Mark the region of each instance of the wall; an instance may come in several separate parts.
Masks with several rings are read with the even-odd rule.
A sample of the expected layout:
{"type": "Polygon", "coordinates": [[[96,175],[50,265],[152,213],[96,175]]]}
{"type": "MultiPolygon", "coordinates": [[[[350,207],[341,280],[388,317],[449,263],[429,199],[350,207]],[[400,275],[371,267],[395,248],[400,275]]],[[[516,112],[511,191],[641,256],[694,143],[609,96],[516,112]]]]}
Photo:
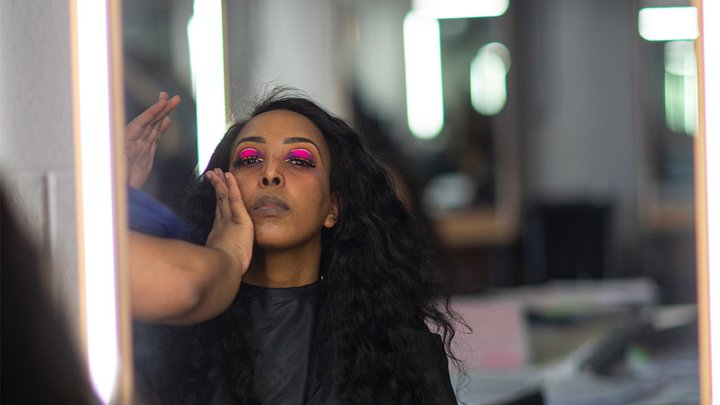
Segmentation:
{"type": "Polygon", "coordinates": [[[343,80],[343,61],[339,49],[342,44],[338,35],[337,2],[332,0],[306,0],[301,2],[289,0],[269,0],[265,1],[231,0],[226,3],[228,35],[227,49],[228,77],[230,85],[231,109],[234,113],[245,112],[258,95],[277,85],[285,85],[298,88],[336,114],[347,116],[349,109],[346,92],[347,88],[343,80]]]}
{"type": "Polygon", "coordinates": [[[638,136],[634,130],[632,39],[636,32],[631,4],[623,0],[543,0],[524,3],[518,21],[518,42],[522,47],[520,64],[523,101],[521,119],[523,123],[521,159],[525,193],[528,201],[550,201],[578,199],[612,203],[615,209],[614,238],[619,248],[621,273],[631,265],[637,241],[637,152],[638,136]]]}
{"type": "Polygon", "coordinates": [[[49,265],[50,283],[54,297],[66,306],[73,319],[77,320],[77,251],[73,151],[71,66],[68,1],[41,2],[20,0],[3,0],[0,4],[0,110],[0,178],[20,212],[21,220],[45,253],[44,258],[49,265]]]}

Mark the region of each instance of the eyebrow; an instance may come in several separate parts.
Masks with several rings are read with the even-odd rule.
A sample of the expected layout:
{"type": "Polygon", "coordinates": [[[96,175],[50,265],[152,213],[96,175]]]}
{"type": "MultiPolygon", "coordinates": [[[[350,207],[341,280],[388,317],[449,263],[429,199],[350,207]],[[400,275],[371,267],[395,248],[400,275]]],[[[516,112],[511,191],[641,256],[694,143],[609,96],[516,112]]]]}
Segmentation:
{"type": "Polygon", "coordinates": [[[315,147],[319,152],[320,148],[315,142],[308,138],[302,137],[290,137],[283,140],[283,144],[298,143],[309,143],[315,146],[315,147]]]}
{"type": "MultiPolygon", "coordinates": [[[[304,137],[290,137],[283,140],[283,144],[302,143],[309,143],[315,146],[315,147],[319,152],[320,150],[319,146],[312,140],[308,138],[304,137]]],[[[253,142],[265,144],[267,140],[263,137],[257,136],[249,136],[251,137],[246,137],[239,140],[236,144],[233,149],[240,145],[241,143],[248,142],[253,142]]]]}

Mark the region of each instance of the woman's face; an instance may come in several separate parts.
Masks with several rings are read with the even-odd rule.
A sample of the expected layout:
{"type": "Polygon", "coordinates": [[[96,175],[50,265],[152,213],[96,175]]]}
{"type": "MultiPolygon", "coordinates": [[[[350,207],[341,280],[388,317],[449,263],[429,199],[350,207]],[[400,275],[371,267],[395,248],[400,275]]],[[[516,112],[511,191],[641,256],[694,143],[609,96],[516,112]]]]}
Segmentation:
{"type": "Polygon", "coordinates": [[[252,118],[239,133],[233,145],[229,171],[235,176],[243,199],[254,225],[256,245],[265,250],[280,250],[296,248],[311,243],[319,243],[322,227],[333,227],[338,215],[338,204],[331,194],[329,185],[330,165],[330,154],[323,136],[318,128],[308,119],[302,115],[288,110],[272,110],[252,118]]]}

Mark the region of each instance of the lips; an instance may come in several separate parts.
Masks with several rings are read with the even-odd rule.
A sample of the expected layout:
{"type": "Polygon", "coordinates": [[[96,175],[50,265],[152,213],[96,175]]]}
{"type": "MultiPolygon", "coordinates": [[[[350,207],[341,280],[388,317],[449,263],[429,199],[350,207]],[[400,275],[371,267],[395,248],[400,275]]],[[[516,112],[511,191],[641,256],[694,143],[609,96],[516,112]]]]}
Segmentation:
{"type": "Polygon", "coordinates": [[[280,198],[276,196],[266,195],[260,197],[255,200],[251,207],[252,212],[260,215],[273,216],[282,214],[286,212],[290,209],[288,205],[280,198]]]}

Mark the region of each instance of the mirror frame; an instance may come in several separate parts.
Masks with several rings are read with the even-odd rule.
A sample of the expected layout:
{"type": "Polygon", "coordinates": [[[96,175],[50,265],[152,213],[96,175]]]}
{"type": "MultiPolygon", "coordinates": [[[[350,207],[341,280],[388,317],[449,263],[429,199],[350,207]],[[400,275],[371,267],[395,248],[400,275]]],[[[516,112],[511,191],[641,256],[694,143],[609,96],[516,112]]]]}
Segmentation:
{"type": "Polygon", "coordinates": [[[695,143],[695,160],[697,263],[700,385],[701,401],[702,405],[708,405],[720,402],[713,399],[713,380],[717,379],[717,371],[713,373],[718,361],[713,359],[713,345],[716,353],[720,347],[720,333],[713,334],[713,325],[716,329],[720,321],[720,302],[718,297],[713,298],[709,291],[718,283],[717,277],[720,270],[717,261],[720,257],[717,235],[718,229],[713,229],[715,239],[711,239],[710,220],[716,221],[720,211],[715,199],[720,191],[718,165],[708,157],[712,155],[716,157],[720,151],[717,131],[720,120],[717,115],[708,114],[709,110],[717,111],[720,89],[711,85],[717,86],[719,58],[704,50],[717,49],[720,44],[720,31],[715,24],[703,24],[711,21],[715,23],[720,15],[720,7],[716,1],[692,0],[698,11],[699,36],[696,42],[696,51],[698,59],[698,130],[695,143]],[[715,110],[708,108],[708,104],[712,104],[715,110]],[[713,205],[708,201],[713,198],[713,205]]]}
{"type": "MultiPolygon", "coordinates": [[[[720,311],[712,308],[710,292],[712,269],[716,275],[720,269],[717,263],[718,257],[717,247],[709,244],[718,242],[709,240],[709,217],[720,215],[719,207],[708,204],[708,198],[720,185],[715,173],[710,172],[707,158],[712,151],[708,148],[708,128],[715,129],[719,123],[718,117],[707,113],[707,99],[720,96],[719,88],[708,88],[708,73],[716,75],[718,66],[709,67],[704,49],[717,49],[720,44],[719,31],[709,31],[716,28],[702,22],[715,18],[719,8],[717,2],[698,0],[692,0],[698,10],[700,34],[696,42],[698,61],[699,99],[698,132],[695,143],[697,264],[699,328],[700,385],[702,404],[714,404],[712,385],[713,375],[712,346],[719,348],[720,342],[714,345],[710,325],[720,323],[720,311]]],[[[114,214],[115,225],[126,222],[124,167],[122,157],[122,130],[124,123],[122,68],[121,0],[105,0],[108,12],[108,28],[110,56],[110,97],[112,130],[114,147],[113,160],[113,190],[115,199],[114,214]]],[[[115,227],[116,274],[118,301],[117,320],[120,343],[118,349],[121,362],[112,403],[132,403],[132,327],[130,319],[128,281],[124,256],[127,252],[127,230],[123,227],[115,227]]],[[[73,102],[77,157],[79,129],[78,123],[79,105],[77,90],[79,79],[77,61],[77,8],[79,0],[70,0],[70,11],[73,84],[74,90],[73,102]]],[[[81,282],[84,278],[85,267],[81,264],[79,269],[81,282]]],[[[76,163],[76,175],[80,180],[79,163],[76,163]]],[[[84,299],[81,299],[81,313],[85,313],[84,299]]],[[[78,236],[82,241],[83,231],[79,225],[78,236]]],[[[80,285],[81,296],[85,294],[85,285],[80,285]]],[[[716,137],[720,134],[712,132],[711,136],[716,137]]],[[[78,192],[78,202],[81,197],[78,192]]]]}

